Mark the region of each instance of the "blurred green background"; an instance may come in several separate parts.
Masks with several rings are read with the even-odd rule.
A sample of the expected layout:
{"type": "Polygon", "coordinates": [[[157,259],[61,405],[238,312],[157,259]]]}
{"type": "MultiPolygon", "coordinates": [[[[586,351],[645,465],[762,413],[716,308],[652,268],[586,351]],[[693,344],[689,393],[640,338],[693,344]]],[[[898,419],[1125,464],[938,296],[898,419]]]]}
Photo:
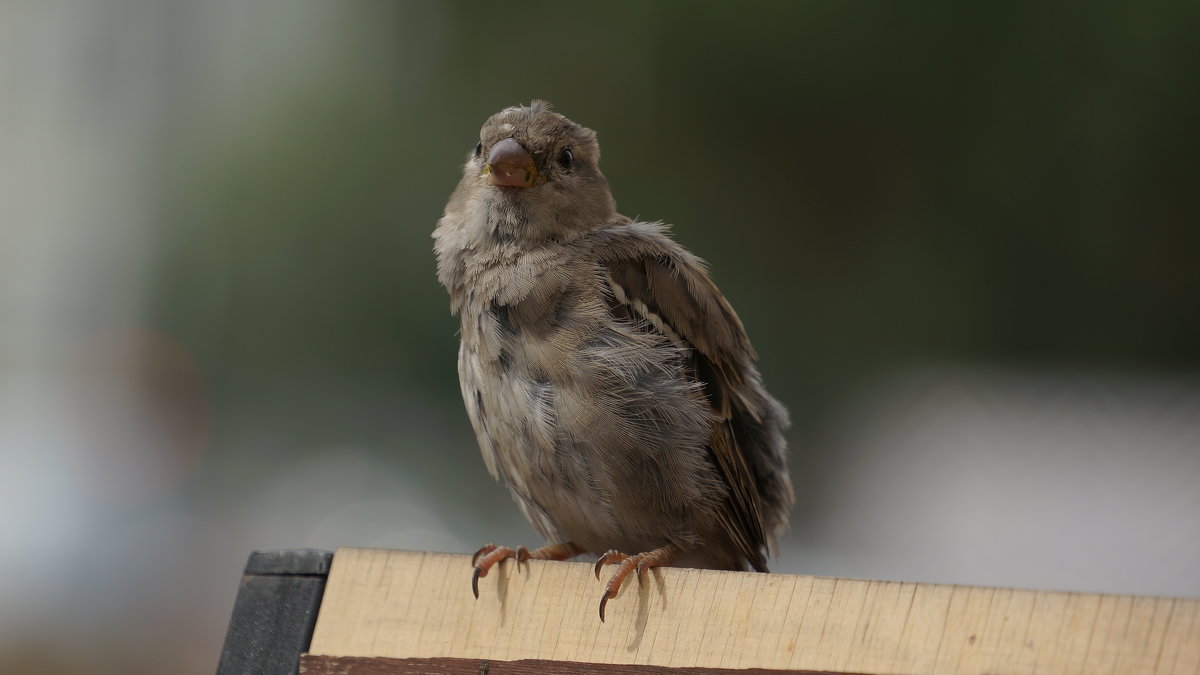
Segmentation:
{"type": "Polygon", "coordinates": [[[221,2],[13,2],[0,5],[0,483],[0,668],[2,672],[200,673],[214,670],[245,555],[257,548],[357,545],[467,552],[488,541],[535,544],[535,535],[480,461],[456,388],[456,322],[435,279],[430,234],[483,121],[500,108],[540,98],[599,133],[607,176],[623,214],[672,223],[677,240],[705,259],[752,334],[769,388],[792,410],[791,463],[799,501],[776,571],[1097,591],[1200,595],[1200,242],[1196,163],[1200,152],[1200,6],[1195,3],[701,3],[221,2]]]}

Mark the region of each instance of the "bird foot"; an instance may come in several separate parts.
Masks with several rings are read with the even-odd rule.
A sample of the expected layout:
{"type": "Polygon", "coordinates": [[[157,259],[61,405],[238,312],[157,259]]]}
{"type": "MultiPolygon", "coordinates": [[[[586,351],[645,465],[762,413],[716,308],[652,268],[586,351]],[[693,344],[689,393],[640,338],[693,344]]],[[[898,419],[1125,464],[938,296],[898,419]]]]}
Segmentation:
{"type": "Polygon", "coordinates": [[[477,600],[479,596],[478,587],[478,580],[482,577],[486,577],[491,568],[498,563],[510,558],[515,558],[518,564],[532,559],[545,560],[565,560],[582,552],[571,541],[561,544],[553,544],[530,551],[523,545],[513,548],[489,543],[475,552],[472,557],[472,564],[474,569],[472,579],[472,592],[477,600]]]}
{"type": "Polygon", "coordinates": [[[605,622],[605,609],[608,601],[616,597],[625,578],[632,572],[636,570],[639,587],[643,584],[645,574],[650,568],[669,565],[672,560],[679,552],[679,548],[672,544],[654,550],[633,555],[628,555],[616,550],[610,550],[601,556],[595,565],[594,572],[598,581],[602,567],[609,564],[619,564],[619,568],[608,581],[599,603],[599,616],[601,621],[605,622]]]}

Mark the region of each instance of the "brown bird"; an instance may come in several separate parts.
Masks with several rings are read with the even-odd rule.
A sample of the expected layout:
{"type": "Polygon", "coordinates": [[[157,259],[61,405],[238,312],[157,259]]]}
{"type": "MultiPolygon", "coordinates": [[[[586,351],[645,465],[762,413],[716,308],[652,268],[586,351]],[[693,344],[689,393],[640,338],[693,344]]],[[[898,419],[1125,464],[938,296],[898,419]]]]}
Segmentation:
{"type": "Polygon", "coordinates": [[[620,563],[600,597],[600,617],[628,574],[663,565],[763,572],[794,499],[786,464],[787,411],[764,389],[743,324],[707,274],[704,263],[669,238],[663,224],[636,221],[619,214],[600,168],[596,133],[552,111],[548,103],[535,100],[530,107],[510,107],[488,118],[434,234],[439,280],[450,292],[452,311],[462,319],[458,367],[463,398],[489,472],[507,483],[520,509],[548,544],[533,551],[490,544],[475,553],[472,589],[478,598],[478,580],[502,559],[566,559],[584,553],[600,554],[595,576],[605,564],[620,563]]]}

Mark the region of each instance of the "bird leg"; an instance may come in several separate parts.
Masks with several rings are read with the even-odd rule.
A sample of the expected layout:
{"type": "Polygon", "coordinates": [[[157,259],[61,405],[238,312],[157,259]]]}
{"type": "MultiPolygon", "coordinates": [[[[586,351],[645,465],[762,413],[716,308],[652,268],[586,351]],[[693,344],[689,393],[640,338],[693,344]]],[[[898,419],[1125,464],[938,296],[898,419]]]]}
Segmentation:
{"type": "Polygon", "coordinates": [[[601,556],[595,565],[594,571],[597,579],[603,566],[609,564],[619,564],[620,566],[607,583],[599,604],[599,616],[603,623],[605,619],[605,608],[608,600],[616,597],[625,578],[636,569],[639,586],[642,584],[646,571],[653,567],[667,566],[682,550],[674,544],[669,544],[655,550],[634,555],[628,555],[615,550],[610,550],[601,556]]]}
{"type": "Polygon", "coordinates": [[[478,583],[479,578],[487,576],[490,569],[496,564],[509,558],[516,558],[518,564],[532,559],[543,560],[565,560],[584,552],[571,542],[547,545],[530,551],[523,545],[519,546],[515,549],[490,543],[476,551],[472,557],[472,564],[474,568],[472,580],[472,590],[477,600],[479,596],[478,583]]]}

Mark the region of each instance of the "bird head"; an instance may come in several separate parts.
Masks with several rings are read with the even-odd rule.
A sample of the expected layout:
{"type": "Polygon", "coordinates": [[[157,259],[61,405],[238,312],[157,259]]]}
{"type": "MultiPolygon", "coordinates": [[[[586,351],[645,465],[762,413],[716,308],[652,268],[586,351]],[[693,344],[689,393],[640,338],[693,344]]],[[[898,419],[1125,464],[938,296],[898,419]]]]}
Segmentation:
{"type": "Polygon", "coordinates": [[[546,101],[535,100],[531,105],[506,108],[489,118],[482,126],[478,142],[468,156],[460,189],[470,192],[469,198],[479,200],[491,230],[516,236],[524,240],[563,236],[571,232],[585,231],[605,224],[615,215],[615,206],[606,180],[599,168],[600,152],[595,132],[553,111],[546,101]]]}

